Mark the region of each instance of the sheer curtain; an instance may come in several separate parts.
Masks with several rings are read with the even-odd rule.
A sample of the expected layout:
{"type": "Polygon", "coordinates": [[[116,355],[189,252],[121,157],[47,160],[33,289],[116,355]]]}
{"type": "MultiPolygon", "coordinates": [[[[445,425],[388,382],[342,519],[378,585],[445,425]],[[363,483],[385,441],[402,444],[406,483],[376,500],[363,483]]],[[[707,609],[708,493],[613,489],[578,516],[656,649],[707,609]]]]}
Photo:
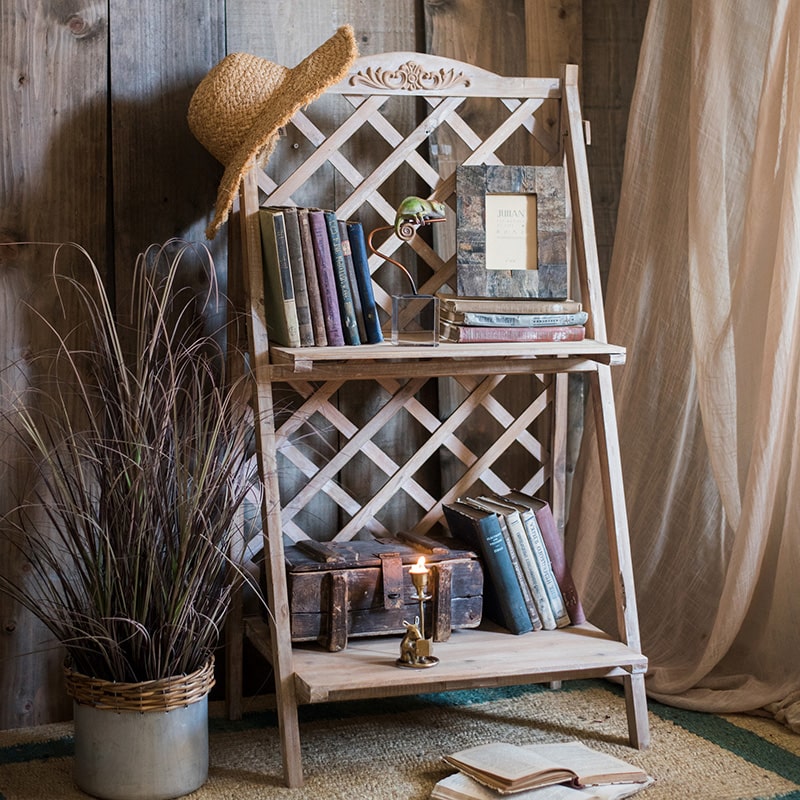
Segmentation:
{"type": "MultiPolygon", "coordinates": [[[[651,0],[629,122],[622,193],[606,302],[610,338],[629,347],[628,363],[613,372],[643,647],[651,662],[646,684],[651,697],[674,705],[711,711],[767,709],[800,731],[800,220],[800,2],[790,0],[651,0]]],[[[574,569],[592,620],[613,631],[615,620],[608,575],[601,493],[593,434],[588,426],[567,531],[574,569]]]]}

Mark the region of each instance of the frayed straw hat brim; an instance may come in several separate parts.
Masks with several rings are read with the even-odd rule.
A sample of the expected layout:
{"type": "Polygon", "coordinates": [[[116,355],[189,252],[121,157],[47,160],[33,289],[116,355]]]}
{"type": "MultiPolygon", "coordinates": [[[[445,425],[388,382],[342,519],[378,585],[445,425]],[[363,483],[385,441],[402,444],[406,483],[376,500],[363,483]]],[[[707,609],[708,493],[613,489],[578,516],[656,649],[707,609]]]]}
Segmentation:
{"type": "MultiPolygon", "coordinates": [[[[298,110],[314,101],[330,86],[342,80],[358,55],[352,26],[347,25],[340,28],[335,34],[295,67],[287,71],[278,88],[273,92],[225,166],[225,170],[218,190],[214,216],[206,231],[207,238],[212,239],[227,219],[242,179],[256,156],[263,165],[277,143],[279,129],[287,124],[298,110]]],[[[203,113],[203,109],[190,107],[190,127],[195,130],[193,123],[203,113]]],[[[212,120],[204,120],[207,130],[212,120]]],[[[235,96],[235,87],[228,88],[235,96]]]]}

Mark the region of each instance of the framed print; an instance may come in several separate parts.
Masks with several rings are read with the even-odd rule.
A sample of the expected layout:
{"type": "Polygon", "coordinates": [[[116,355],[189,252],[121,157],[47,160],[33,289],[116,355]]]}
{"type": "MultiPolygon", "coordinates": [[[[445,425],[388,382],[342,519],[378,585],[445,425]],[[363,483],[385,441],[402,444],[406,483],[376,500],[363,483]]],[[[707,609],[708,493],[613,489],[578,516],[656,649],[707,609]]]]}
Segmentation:
{"type": "Polygon", "coordinates": [[[458,166],[456,177],[457,207],[457,293],[464,296],[564,298],[568,296],[568,223],[564,167],[505,166],[501,165],[458,166]]]}

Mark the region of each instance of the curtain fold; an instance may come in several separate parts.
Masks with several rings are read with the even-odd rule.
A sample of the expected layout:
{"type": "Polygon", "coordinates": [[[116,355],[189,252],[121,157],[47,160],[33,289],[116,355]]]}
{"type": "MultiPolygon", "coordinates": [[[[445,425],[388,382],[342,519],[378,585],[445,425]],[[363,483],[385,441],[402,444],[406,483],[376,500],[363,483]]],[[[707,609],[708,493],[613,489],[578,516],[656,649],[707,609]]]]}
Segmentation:
{"type": "MultiPolygon", "coordinates": [[[[628,363],[613,373],[643,648],[651,663],[646,683],[651,697],[676,705],[714,712],[766,708],[800,731],[800,592],[800,446],[800,162],[800,3],[790,0],[651,0],[629,120],[622,191],[606,302],[609,338],[629,347],[628,363]]],[[[592,620],[612,631],[616,623],[609,580],[596,443],[589,420],[574,490],[567,537],[574,571],[592,620]]]]}

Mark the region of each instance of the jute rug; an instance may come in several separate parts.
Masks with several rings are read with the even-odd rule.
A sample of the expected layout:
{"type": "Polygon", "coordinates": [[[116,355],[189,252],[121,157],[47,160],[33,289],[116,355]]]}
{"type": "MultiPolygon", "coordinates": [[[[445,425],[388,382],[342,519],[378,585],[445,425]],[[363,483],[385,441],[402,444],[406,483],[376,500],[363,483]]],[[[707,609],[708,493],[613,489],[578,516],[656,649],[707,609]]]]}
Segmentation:
{"type": "MultiPolygon", "coordinates": [[[[492,739],[520,743],[576,739],[643,767],[656,781],[636,797],[645,800],[800,800],[800,736],[769,720],[737,715],[723,717],[682,711],[650,702],[651,744],[643,753],[628,747],[624,703],[619,687],[602,681],[575,681],[556,691],[540,685],[306,707],[301,708],[301,734],[306,782],[302,789],[289,790],[282,785],[275,712],[252,703],[242,722],[224,721],[218,708],[212,708],[209,781],[189,798],[196,800],[258,800],[262,798],[368,800],[426,800],[435,782],[450,772],[439,760],[444,753],[492,739]]],[[[0,800],[87,797],[71,785],[72,729],[68,723],[0,733],[0,800]]]]}

